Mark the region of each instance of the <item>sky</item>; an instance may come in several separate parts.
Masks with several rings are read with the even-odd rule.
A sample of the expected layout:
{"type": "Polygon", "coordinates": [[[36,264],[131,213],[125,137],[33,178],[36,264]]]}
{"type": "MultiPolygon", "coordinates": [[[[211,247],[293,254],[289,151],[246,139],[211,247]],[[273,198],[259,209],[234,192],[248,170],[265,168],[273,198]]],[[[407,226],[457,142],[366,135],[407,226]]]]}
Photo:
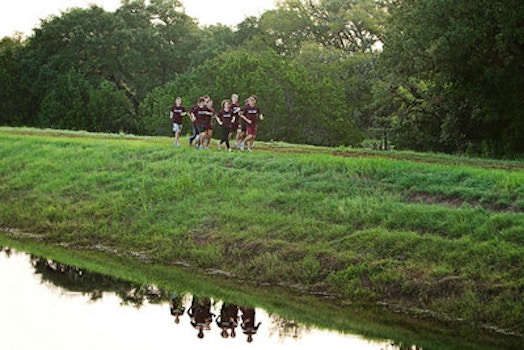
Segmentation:
{"type": "MultiPolygon", "coordinates": [[[[26,36],[31,36],[33,28],[40,26],[40,19],[44,19],[51,15],[59,15],[68,9],[74,7],[86,8],[93,4],[103,7],[106,11],[113,11],[120,7],[120,0],[2,0],[0,7],[0,38],[7,36],[12,36],[17,32],[21,32],[26,36]]],[[[188,15],[197,19],[201,25],[211,25],[219,23],[227,25],[236,25],[243,21],[245,17],[261,15],[265,11],[275,8],[275,0],[181,0],[188,15]]]]}

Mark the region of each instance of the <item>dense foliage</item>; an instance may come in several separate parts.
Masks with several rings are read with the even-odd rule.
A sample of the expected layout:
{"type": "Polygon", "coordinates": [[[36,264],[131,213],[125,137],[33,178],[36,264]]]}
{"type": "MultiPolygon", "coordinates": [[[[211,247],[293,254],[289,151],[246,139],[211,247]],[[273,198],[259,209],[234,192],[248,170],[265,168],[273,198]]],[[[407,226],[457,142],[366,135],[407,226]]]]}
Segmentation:
{"type": "Polygon", "coordinates": [[[321,145],[339,145],[388,147],[500,157],[515,157],[524,154],[524,53],[524,3],[520,1],[382,0],[283,0],[276,9],[245,20],[234,28],[221,25],[203,27],[185,13],[178,0],[124,0],[114,13],[95,6],[85,9],[76,8],[42,21],[29,38],[5,37],[0,42],[0,125],[29,126],[156,135],[170,135],[168,113],[175,96],[181,96],[187,108],[202,94],[209,94],[218,102],[236,92],[243,98],[252,93],[258,94],[266,119],[260,129],[260,138],[321,145]]]}

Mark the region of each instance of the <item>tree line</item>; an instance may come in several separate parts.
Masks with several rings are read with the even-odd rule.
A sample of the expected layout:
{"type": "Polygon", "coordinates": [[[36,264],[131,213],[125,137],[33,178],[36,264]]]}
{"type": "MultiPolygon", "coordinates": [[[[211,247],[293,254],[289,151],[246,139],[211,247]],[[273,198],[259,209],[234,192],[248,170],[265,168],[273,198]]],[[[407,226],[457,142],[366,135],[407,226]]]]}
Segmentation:
{"type": "Polygon", "coordinates": [[[144,135],[170,135],[168,112],[176,96],[181,96],[185,105],[193,105],[201,95],[208,94],[218,101],[236,92],[243,98],[255,93],[266,118],[260,130],[259,139],[332,146],[363,146],[465,154],[490,157],[518,157],[524,154],[524,3],[519,0],[282,0],[276,8],[256,17],[247,17],[233,28],[224,25],[202,26],[187,14],[178,0],[123,0],[116,12],[107,12],[100,7],[74,8],[43,20],[30,37],[4,37],[0,42],[0,124],[108,132],[123,132],[144,135]]]}

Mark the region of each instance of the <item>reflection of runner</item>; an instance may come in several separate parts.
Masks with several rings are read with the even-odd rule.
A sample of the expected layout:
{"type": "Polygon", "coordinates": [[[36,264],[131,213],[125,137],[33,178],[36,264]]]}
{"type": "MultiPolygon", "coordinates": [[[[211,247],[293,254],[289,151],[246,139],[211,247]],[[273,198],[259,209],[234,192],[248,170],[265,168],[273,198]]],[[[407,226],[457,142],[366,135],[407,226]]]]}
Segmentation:
{"type": "Polygon", "coordinates": [[[215,315],[211,311],[211,299],[208,297],[197,297],[193,296],[192,304],[187,312],[191,319],[190,323],[194,328],[198,330],[197,338],[204,338],[204,330],[210,330],[210,326],[215,315]]]}
{"type": "Polygon", "coordinates": [[[215,320],[217,325],[222,329],[221,334],[222,338],[226,338],[229,336],[228,329],[230,330],[231,334],[230,334],[233,339],[236,336],[235,329],[238,325],[238,305],[223,303],[220,314],[215,320]]]}
{"type": "Polygon", "coordinates": [[[242,321],[241,328],[243,329],[243,333],[247,335],[247,342],[252,342],[253,340],[253,335],[257,333],[258,329],[261,324],[261,322],[259,322],[255,327],[255,309],[253,308],[249,308],[241,307],[242,315],[242,321]]]}
{"type": "Polygon", "coordinates": [[[175,316],[175,323],[179,324],[179,317],[183,315],[185,311],[185,307],[182,305],[182,301],[180,296],[175,292],[174,292],[172,296],[172,302],[170,310],[171,310],[171,315],[175,316]]]}

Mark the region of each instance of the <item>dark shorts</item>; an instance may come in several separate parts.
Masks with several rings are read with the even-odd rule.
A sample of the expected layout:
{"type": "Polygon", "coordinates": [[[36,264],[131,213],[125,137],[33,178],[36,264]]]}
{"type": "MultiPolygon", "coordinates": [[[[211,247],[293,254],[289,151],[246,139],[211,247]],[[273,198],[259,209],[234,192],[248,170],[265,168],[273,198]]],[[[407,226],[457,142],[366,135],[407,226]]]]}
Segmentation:
{"type": "Polygon", "coordinates": [[[205,125],[203,125],[195,124],[195,129],[196,127],[197,134],[199,134],[203,132],[207,131],[207,129],[205,125]]]}

